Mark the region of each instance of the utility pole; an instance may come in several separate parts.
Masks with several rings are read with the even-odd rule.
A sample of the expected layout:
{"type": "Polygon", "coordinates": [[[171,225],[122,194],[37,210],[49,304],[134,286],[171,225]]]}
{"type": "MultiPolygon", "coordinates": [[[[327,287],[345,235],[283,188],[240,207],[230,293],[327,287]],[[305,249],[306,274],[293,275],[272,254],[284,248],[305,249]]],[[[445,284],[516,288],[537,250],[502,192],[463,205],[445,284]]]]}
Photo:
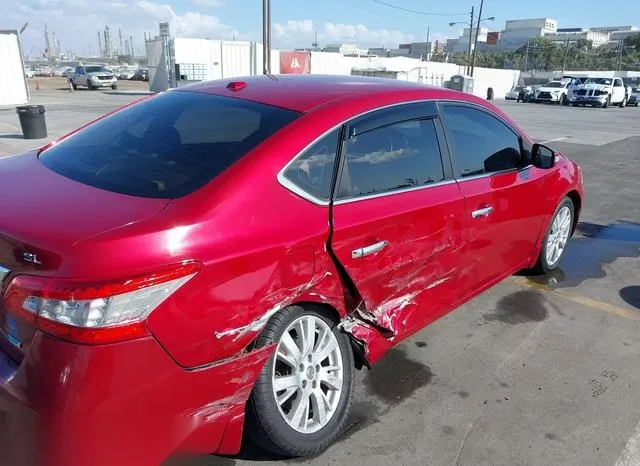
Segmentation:
{"type": "Polygon", "coordinates": [[[263,0],[263,74],[271,74],[271,51],[270,42],[271,38],[270,29],[270,0],[263,0]]]}
{"type": "Polygon", "coordinates": [[[429,25],[427,29],[426,44],[426,48],[425,52],[426,52],[425,60],[429,61],[429,56],[431,52],[431,45],[429,41],[430,37],[430,27],[429,25]]]}
{"type": "MultiPolygon", "coordinates": [[[[476,27],[474,43],[473,51],[471,61],[471,68],[470,75],[473,76],[475,61],[476,52],[479,32],[481,17],[482,19],[483,0],[481,0],[480,5],[478,16],[478,21],[476,27]]],[[[471,27],[470,34],[472,33],[473,26],[471,27]]],[[[473,25],[473,19],[472,22],[473,25]]]]}
{"type": "Polygon", "coordinates": [[[569,48],[569,39],[567,38],[566,42],[565,53],[563,62],[562,73],[564,74],[566,67],[567,60],[569,48]]]}
{"type": "Polygon", "coordinates": [[[620,71],[622,62],[623,43],[623,42],[621,39],[619,42],[619,49],[617,65],[617,70],[620,71]]]}
{"type": "Polygon", "coordinates": [[[528,71],[527,70],[528,62],[529,49],[530,45],[529,39],[527,40],[526,53],[524,67],[524,72],[528,71]]]}
{"type": "Polygon", "coordinates": [[[102,56],[103,51],[102,47],[101,34],[99,30],[98,32],[99,46],[98,53],[98,57],[102,57],[103,55],[102,56]]]}
{"type": "Polygon", "coordinates": [[[470,16],[471,19],[469,24],[470,24],[469,36],[468,47],[468,63],[465,75],[470,75],[471,69],[471,58],[472,36],[472,31],[474,20],[474,8],[472,5],[470,16]]]}

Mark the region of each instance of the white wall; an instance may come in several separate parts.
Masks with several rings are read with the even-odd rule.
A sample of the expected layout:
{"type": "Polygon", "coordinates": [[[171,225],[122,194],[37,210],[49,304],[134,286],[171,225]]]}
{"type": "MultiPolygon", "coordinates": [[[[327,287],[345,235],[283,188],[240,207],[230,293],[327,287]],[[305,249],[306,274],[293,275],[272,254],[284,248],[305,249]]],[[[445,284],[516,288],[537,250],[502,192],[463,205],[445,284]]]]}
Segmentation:
{"type": "Polygon", "coordinates": [[[26,104],[29,98],[28,89],[17,32],[15,31],[0,31],[0,106],[10,106],[26,104]]]}
{"type": "MultiPolygon", "coordinates": [[[[174,42],[175,62],[179,64],[207,64],[210,71],[208,79],[215,79],[245,76],[262,73],[262,45],[257,43],[200,39],[175,38],[174,42]]],[[[338,53],[318,52],[311,52],[311,74],[350,75],[353,68],[362,69],[385,69],[389,71],[400,72],[399,79],[422,83],[430,85],[441,86],[453,76],[464,73],[464,68],[451,63],[428,62],[408,57],[346,57],[338,53]]],[[[485,98],[488,86],[494,88],[494,98],[503,98],[506,92],[510,90],[519,79],[519,71],[475,68],[474,94],[485,98]]],[[[279,74],[279,50],[271,50],[271,74],[279,74]]],[[[151,57],[149,53],[158,55],[158,50],[148,45],[148,55],[150,70],[150,80],[154,79],[151,70],[159,58],[151,57]]]]}

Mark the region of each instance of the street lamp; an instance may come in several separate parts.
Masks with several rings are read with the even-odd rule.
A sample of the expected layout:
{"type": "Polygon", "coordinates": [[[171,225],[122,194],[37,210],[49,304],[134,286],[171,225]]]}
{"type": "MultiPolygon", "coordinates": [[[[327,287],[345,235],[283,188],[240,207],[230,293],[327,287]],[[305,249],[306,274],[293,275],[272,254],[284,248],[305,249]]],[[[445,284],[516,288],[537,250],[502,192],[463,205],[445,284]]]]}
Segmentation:
{"type": "Polygon", "coordinates": [[[479,27],[482,21],[492,21],[496,19],[493,16],[485,18],[481,18],[483,4],[483,0],[481,0],[480,9],[475,35],[475,39],[473,42],[473,55],[472,52],[472,36],[474,24],[474,7],[471,8],[470,17],[470,22],[450,22],[449,25],[451,27],[458,24],[469,26],[468,56],[468,62],[466,70],[466,74],[472,76],[473,74],[473,65],[475,58],[475,52],[477,44],[479,27]]]}

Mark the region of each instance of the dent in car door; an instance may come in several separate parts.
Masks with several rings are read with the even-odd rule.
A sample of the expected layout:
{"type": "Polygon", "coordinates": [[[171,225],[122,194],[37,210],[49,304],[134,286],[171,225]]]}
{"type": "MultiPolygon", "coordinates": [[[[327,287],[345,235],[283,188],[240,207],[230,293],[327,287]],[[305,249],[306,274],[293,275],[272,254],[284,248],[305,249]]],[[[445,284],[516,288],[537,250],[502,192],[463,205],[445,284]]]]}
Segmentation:
{"type": "Polygon", "coordinates": [[[438,138],[442,132],[435,105],[424,104],[420,107],[413,104],[401,110],[396,109],[379,112],[348,127],[341,155],[341,166],[333,210],[332,250],[354,283],[363,301],[360,308],[364,316],[399,337],[406,335],[434,320],[449,310],[456,297],[461,251],[465,239],[464,204],[458,185],[451,179],[450,165],[443,164],[438,138]]]}
{"type": "Polygon", "coordinates": [[[465,254],[465,275],[463,283],[464,295],[468,297],[487,287],[523,266],[534,250],[543,221],[545,209],[542,173],[529,164],[530,155],[524,151],[518,134],[501,119],[479,108],[458,104],[444,104],[442,108],[443,122],[451,151],[454,175],[465,198],[469,239],[465,254]]]}

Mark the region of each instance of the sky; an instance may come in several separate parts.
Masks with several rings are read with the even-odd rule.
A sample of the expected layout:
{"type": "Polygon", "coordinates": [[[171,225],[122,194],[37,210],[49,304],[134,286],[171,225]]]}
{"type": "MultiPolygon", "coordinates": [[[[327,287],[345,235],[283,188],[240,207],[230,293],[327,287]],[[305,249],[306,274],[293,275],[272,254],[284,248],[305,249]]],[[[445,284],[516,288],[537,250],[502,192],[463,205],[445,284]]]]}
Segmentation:
{"type": "MultiPolygon", "coordinates": [[[[123,40],[132,35],[137,55],[143,54],[144,32],[158,33],[158,22],[169,21],[172,36],[262,41],[262,0],[0,0],[0,29],[20,29],[24,23],[29,23],[21,37],[25,54],[39,55],[44,51],[43,31],[45,23],[60,41],[63,51],[71,50],[79,54],[88,54],[90,47],[94,54],[98,47],[98,31],[109,25],[112,31],[114,47],[119,48],[118,29],[122,30],[123,40]]],[[[271,0],[272,47],[283,49],[312,46],[317,31],[320,46],[337,43],[354,43],[362,47],[397,47],[398,43],[425,40],[429,29],[431,41],[458,36],[465,24],[449,26],[449,22],[469,22],[472,5],[478,11],[480,0],[454,0],[435,2],[420,0],[271,0]]],[[[549,17],[559,21],[559,27],[586,27],[630,24],[630,12],[638,12],[637,0],[617,0],[614,7],[602,8],[603,4],[594,0],[578,2],[559,2],[555,0],[516,1],[510,0],[485,0],[482,18],[494,16],[496,20],[483,22],[491,30],[502,30],[507,19],[549,17]]]]}

